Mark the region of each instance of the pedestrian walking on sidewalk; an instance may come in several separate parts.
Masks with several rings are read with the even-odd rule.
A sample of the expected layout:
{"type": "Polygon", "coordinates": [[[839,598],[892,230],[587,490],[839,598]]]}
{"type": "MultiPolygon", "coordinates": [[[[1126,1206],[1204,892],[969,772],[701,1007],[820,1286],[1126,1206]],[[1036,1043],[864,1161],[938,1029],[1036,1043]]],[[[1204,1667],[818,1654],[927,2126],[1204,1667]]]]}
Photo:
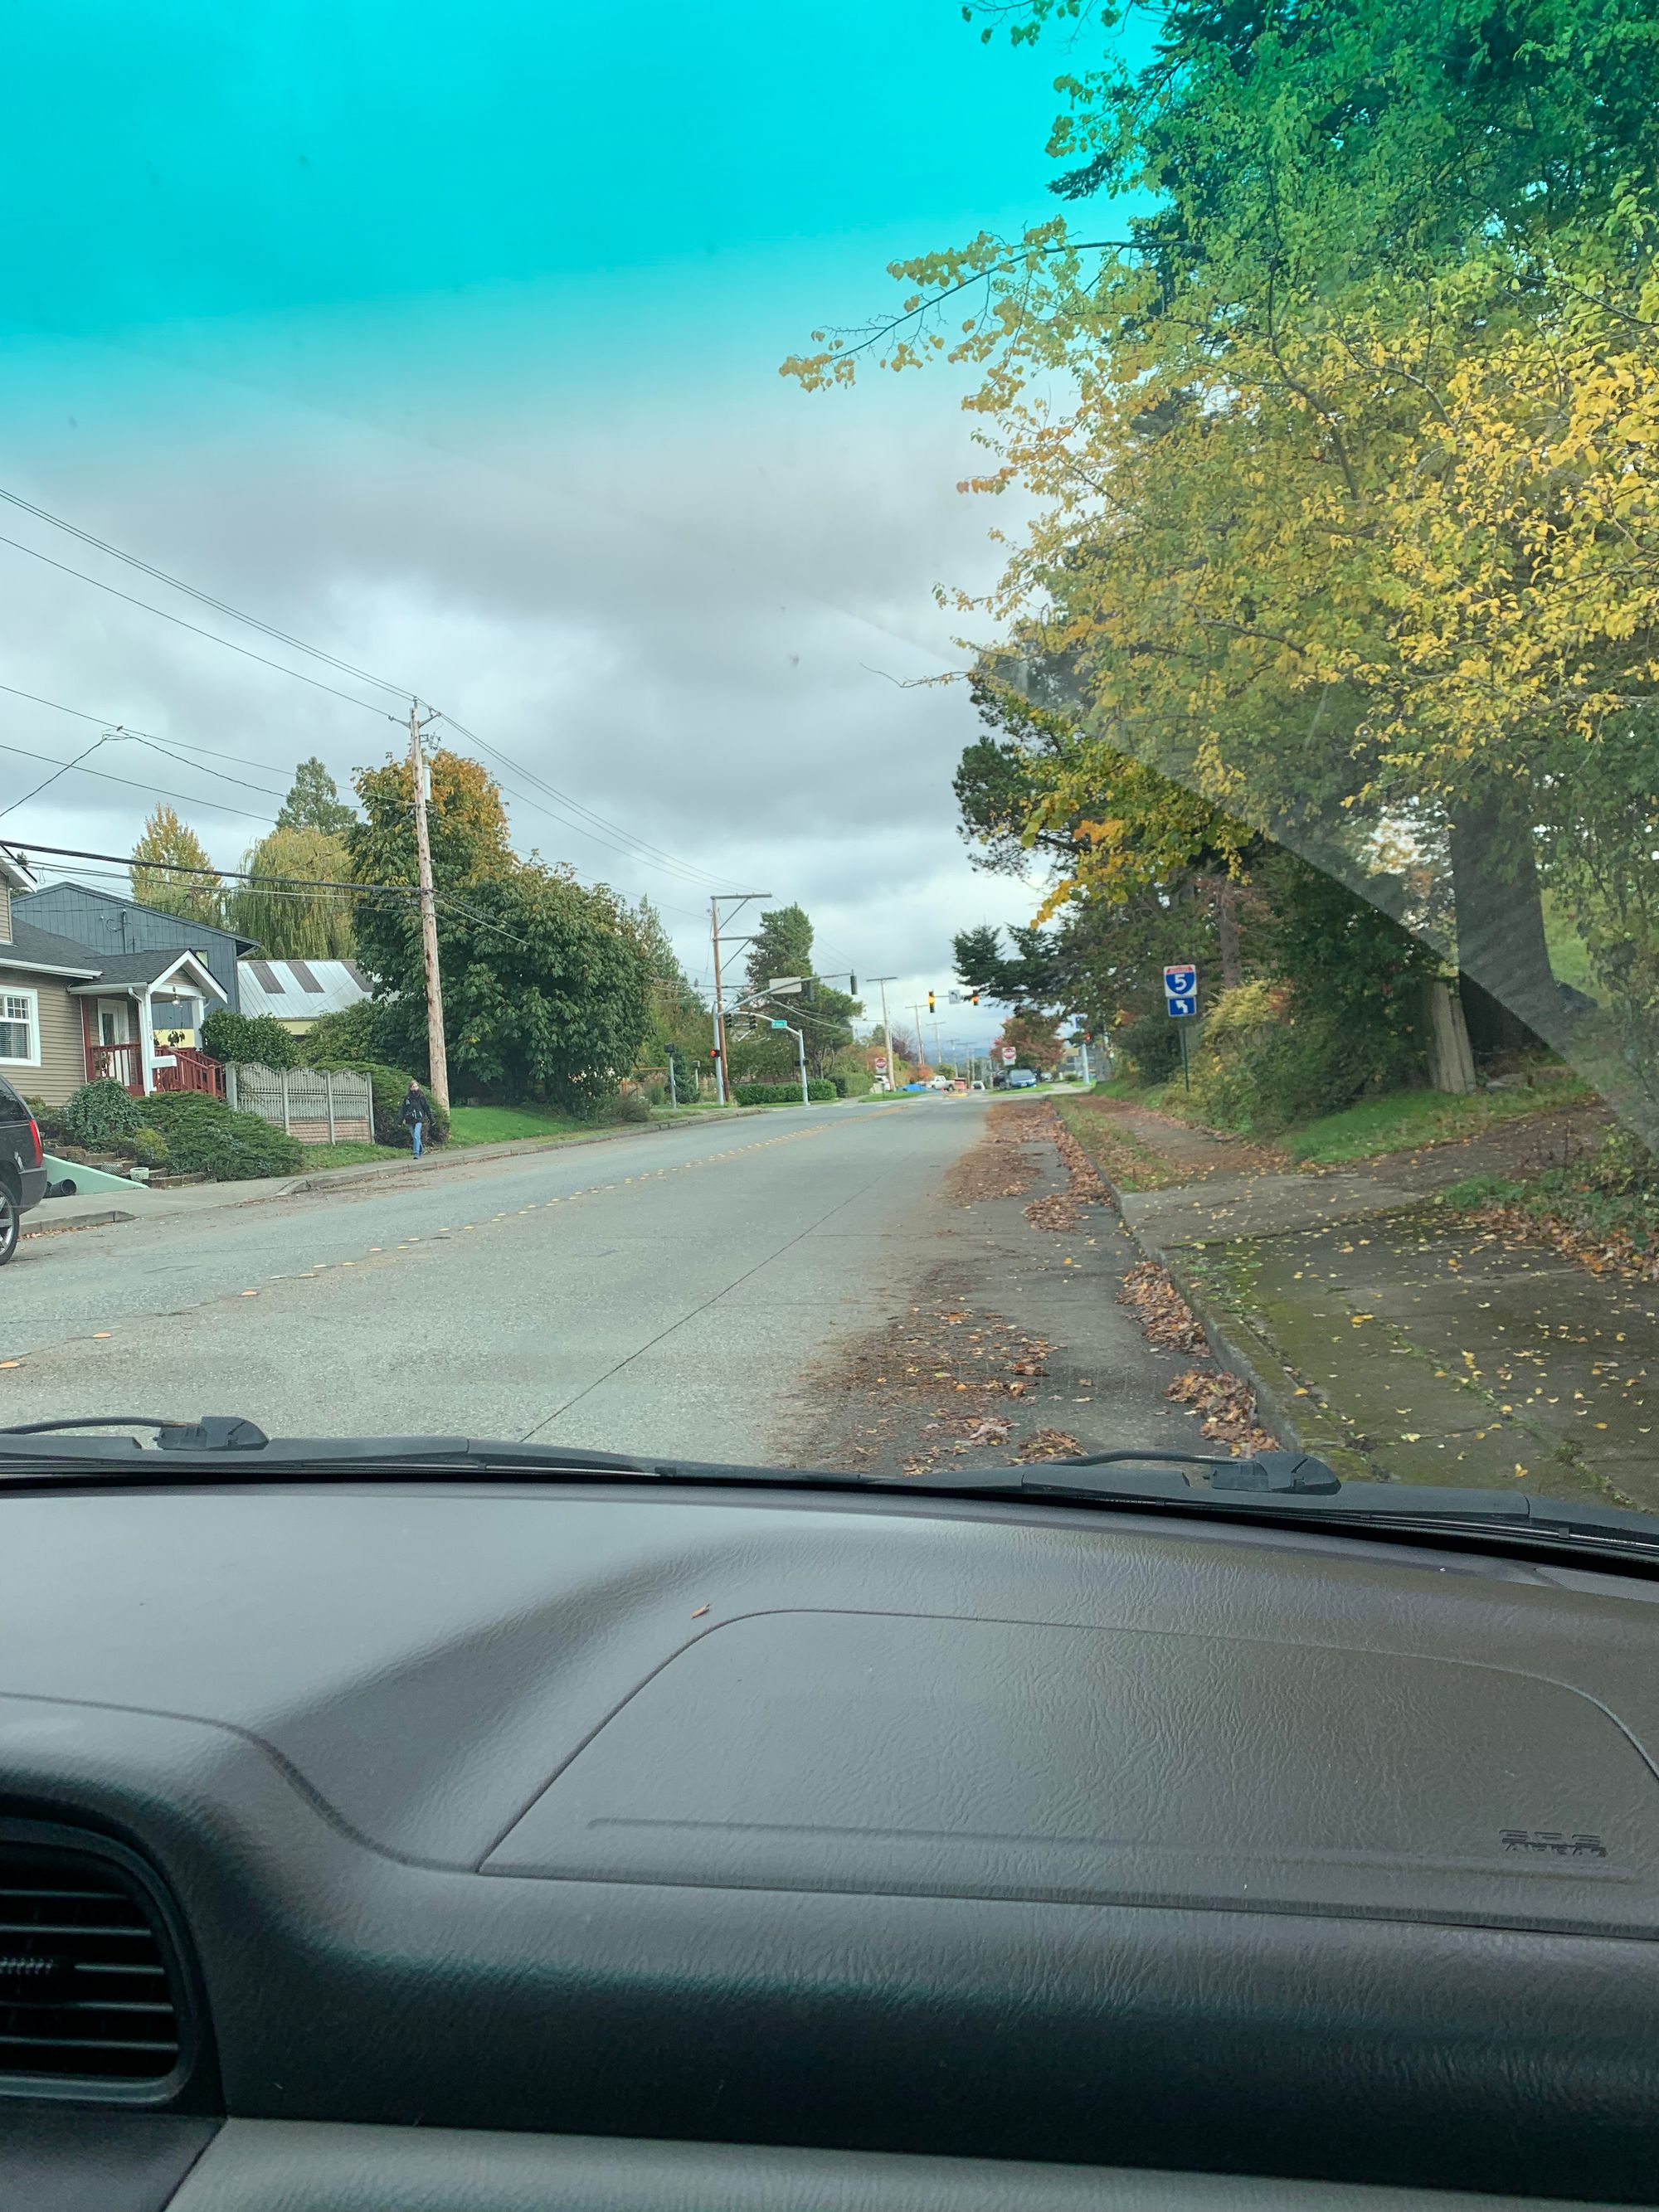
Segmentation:
{"type": "Polygon", "coordinates": [[[401,1110],[402,1123],[410,1130],[413,1157],[417,1160],[422,1157],[424,1129],[432,1119],[432,1108],[416,1079],[411,1079],[401,1110]]]}

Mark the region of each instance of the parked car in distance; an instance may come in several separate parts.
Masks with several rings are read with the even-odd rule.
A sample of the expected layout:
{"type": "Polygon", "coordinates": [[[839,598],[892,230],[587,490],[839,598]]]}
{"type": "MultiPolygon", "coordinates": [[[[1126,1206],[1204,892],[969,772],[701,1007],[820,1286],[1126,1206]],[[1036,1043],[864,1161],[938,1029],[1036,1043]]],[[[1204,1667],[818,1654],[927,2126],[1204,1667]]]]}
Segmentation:
{"type": "Polygon", "coordinates": [[[985,1082],[981,1079],[975,1079],[969,1086],[972,1091],[981,1091],[986,1089],[985,1082]]]}
{"type": "Polygon", "coordinates": [[[38,1206],[46,1192],[47,1178],[39,1128],[25,1102],[4,1079],[0,1077],[0,1266],[12,1259],[19,1238],[22,1214],[38,1206]]]}
{"type": "Polygon", "coordinates": [[[1016,1067],[1009,1071],[1007,1078],[1008,1088],[1022,1088],[1035,1087],[1039,1080],[1037,1075],[1032,1070],[1016,1067]]]}

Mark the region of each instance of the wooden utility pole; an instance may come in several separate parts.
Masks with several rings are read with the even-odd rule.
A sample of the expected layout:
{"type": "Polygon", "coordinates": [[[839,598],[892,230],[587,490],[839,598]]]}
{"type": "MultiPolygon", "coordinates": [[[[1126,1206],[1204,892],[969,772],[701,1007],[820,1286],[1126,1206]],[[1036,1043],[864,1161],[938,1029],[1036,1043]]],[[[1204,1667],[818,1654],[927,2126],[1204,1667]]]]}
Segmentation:
{"type": "Polygon", "coordinates": [[[711,897],[711,920],[714,995],[714,1042],[715,1061],[717,1102],[721,1107],[727,1103],[726,1036],[721,980],[719,897],[711,897]]]}
{"type": "Polygon", "coordinates": [[[410,718],[410,757],[416,843],[418,890],[427,1006],[430,1093],[434,1101],[447,1110],[449,1100],[444,1019],[425,786],[425,771],[421,738],[423,725],[417,702],[412,700],[410,718]]]}
{"type": "MultiPolygon", "coordinates": [[[[718,894],[711,897],[711,930],[713,963],[713,1022],[718,1103],[723,1105],[730,1103],[730,1088],[727,1079],[727,1046],[721,969],[720,903],[733,903],[734,910],[749,902],[774,896],[768,892],[746,894],[718,894]]],[[[753,943],[753,939],[738,939],[735,944],[753,943]]]]}
{"type": "Polygon", "coordinates": [[[887,1063],[886,1076],[889,1087],[896,1091],[896,1067],[887,1006],[886,984],[896,977],[884,977],[866,979],[875,981],[880,988],[882,1012],[882,1021],[887,1063]]]}

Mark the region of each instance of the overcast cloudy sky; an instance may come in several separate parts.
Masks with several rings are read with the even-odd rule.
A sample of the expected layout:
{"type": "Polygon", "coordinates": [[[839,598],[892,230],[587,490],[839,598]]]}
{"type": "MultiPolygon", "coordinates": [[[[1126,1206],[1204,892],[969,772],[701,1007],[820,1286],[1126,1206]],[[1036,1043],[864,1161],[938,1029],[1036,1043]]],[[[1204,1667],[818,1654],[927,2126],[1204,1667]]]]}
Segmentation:
{"type": "MultiPolygon", "coordinates": [[[[1042,149],[1064,52],[982,47],[956,0],[840,0],[834,9],[527,0],[225,9],[221,0],[59,0],[13,15],[0,397],[9,433],[0,485],[452,712],[503,754],[515,841],[660,903],[690,973],[706,976],[708,890],[765,890],[812,914],[822,964],[902,976],[894,1000],[948,984],[951,933],[981,919],[1026,919],[1032,894],[971,870],[956,829],[949,777],[975,726],[962,689],[902,688],[958,663],[932,586],[988,580],[993,511],[955,492],[975,452],[949,380],[928,375],[809,399],[775,370],[821,321],[858,320],[893,297],[887,259],[1053,212],[1042,149]],[[625,836],[547,795],[549,784],[625,836]]],[[[395,696],[319,668],[13,507],[0,507],[1,684],[224,757],[192,768],[136,743],[106,744],[78,771],[0,818],[18,838],[125,853],[161,789],[227,865],[264,828],[299,758],[317,751],[341,781],[397,744],[395,696]],[[349,692],[347,701],[253,662],[16,548],[23,545],[349,692]]],[[[0,807],[100,734],[94,724],[0,692],[0,807]]]]}

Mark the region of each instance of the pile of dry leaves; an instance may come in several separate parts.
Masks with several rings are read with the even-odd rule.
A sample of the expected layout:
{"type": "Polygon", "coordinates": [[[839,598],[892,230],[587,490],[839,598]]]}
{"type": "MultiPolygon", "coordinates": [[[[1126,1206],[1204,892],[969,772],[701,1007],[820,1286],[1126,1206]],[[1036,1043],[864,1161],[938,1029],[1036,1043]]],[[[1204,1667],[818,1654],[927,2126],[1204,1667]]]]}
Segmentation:
{"type": "Polygon", "coordinates": [[[1133,1310],[1149,1341],[1159,1349],[1207,1354],[1208,1343],[1198,1322],[1176,1290],[1166,1269],[1147,1261],[1130,1268],[1124,1277],[1119,1301],[1133,1310]]]}
{"type": "MultiPolygon", "coordinates": [[[[1200,1417],[1201,1432],[1208,1438],[1248,1452],[1278,1449],[1277,1441],[1256,1424],[1255,1392],[1243,1378],[1212,1366],[1187,1369],[1172,1379],[1164,1394],[1171,1401],[1186,1406],[1200,1417]]],[[[1134,1310],[1149,1340],[1158,1348],[1208,1357],[1209,1346],[1203,1330],[1164,1267],[1145,1261],[1127,1271],[1119,1300],[1134,1310]]]]}
{"type": "MultiPolygon", "coordinates": [[[[907,1474],[924,1473],[945,1459],[976,1453],[988,1461],[1007,1461],[1013,1436],[1048,1374],[1049,1342],[991,1313],[972,1312],[947,1296],[936,1296],[912,1307],[908,1315],[862,1342],[833,1378],[836,1401],[856,1409],[857,1425],[826,1447],[831,1463],[877,1468],[896,1466],[907,1474]]],[[[1050,1442],[1061,1432],[1040,1429],[1019,1447],[1018,1456],[1050,1457],[1082,1449],[1073,1439],[1050,1442]]]]}
{"type": "Polygon", "coordinates": [[[1069,1174],[1068,1190],[1034,1200],[1023,1209],[1026,1219],[1037,1228],[1066,1233],[1076,1227],[1087,1206],[1109,1202],[1112,1194],[1095,1163],[1049,1108],[1045,1109],[1044,1135],[1053,1143],[1069,1174]]]}
{"type": "Polygon", "coordinates": [[[1256,1423],[1254,1391],[1238,1376],[1214,1370],[1190,1369],[1175,1376],[1165,1391],[1169,1400],[1185,1405],[1200,1416],[1201,1432],[1206,1437],[1249,1453],[1277,1450],[1278,1441],[1256,1423]]]}
{"type": "Polygon", "coordinates": [[[1042,1172],[1040,1158],[1028,1148],[1048,1139],[1049,1114],[1044,1105],[1000,1103],[987,1109],[981,1139],[955,1161],[945,1176],[945,1191],[954,1205],[964,1207],[998,1199],[1022,1195],[1042,1172]]]}
{"type": "Polygon", "coordinates": [[[1571,1258],[1595,1275],[1607,1274],[1640,1280],[1659,1280],[1659,1255],[1620,1230],[1589,1230],[1559,1214],[1542,1214],[1493,1201],[1477,1206],[1467,1218],[1492,1240],[1510,1247],[1546,1244],[1571,1258]]]}

